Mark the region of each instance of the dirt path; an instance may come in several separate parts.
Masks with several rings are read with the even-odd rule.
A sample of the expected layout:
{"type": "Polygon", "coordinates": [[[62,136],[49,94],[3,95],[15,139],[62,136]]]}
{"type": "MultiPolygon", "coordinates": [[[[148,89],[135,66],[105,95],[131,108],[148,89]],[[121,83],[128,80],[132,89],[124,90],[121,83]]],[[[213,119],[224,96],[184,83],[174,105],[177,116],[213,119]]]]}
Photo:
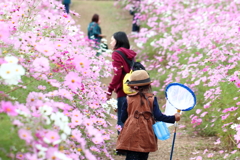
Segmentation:
{"type": "MultiPolygon", "coordinates": [[[[122,9],[118,9],[113,5],[115,1],[87,1],[73,0],[71,7],[71,10],[74,10],[82,16],[76,21],[81,25],[81,30],[87,33],[87,27],[90,21],[93,14],[97,12],[100,16],[101,22],[102,33],[107,36],[108,44],[110,41],[110,39],[113,33],[119,31],[125,31],[128,35],[131,31],[131,26],[132,18],[127,11],[123,11],[122,9]]],[[[192,157],[196,157],[198,152],[201,155],[206,147],[212,145],[214,138],[205,138],[199,137],[189,136],[184,129],[178,129],[176,138],[175,143],[173,158],[173,160],[187,160],[192,157]]],[[[169,160],[172,143],[173,135],[173,127],[170,129],[171,133],[171,137],[167,140],[158,142],[159,148],[158,152],[150,153],[149,160],[169,160]]],[[[113,154],[115,160],[125,160],[124,156],[117,156],[113,154]]],[[[113,143],[116,142],[117,134],[113,134],[112,139],[113,143]]],[[[112,78],[104,79],[104,83],[108,84],[112,78]]],[[[111,120],[111,123],[115,126],[116,122],[115,120],[111,120]]],[[[111,129],[115,130],[114,127],[111,129]]]]}

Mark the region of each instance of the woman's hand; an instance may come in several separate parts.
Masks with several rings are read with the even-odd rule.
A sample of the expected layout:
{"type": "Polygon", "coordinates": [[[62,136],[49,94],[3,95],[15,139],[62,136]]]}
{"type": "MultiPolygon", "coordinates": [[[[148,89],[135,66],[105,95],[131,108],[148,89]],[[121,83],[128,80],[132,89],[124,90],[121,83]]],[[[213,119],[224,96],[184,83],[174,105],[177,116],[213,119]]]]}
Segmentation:
{"type": "Polygon", "coordinates": [[[108,95],[107,93],[107,100],[110,100],[111,99],[111,95],[108,95]]]}
{"type": "Polygon", "coordinates": [[[175,121],[180,121],[181,117],[181,114],[177,113],[173,116],[175,116],[175,121]]]}

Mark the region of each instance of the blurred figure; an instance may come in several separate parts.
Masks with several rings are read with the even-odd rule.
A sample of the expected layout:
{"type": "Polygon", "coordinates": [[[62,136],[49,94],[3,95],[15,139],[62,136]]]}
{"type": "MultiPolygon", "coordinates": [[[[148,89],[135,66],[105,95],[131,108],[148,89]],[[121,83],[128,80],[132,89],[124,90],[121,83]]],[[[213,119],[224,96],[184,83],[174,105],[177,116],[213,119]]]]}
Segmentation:
{"type": "Polygon", "coordinates": [[[132,33],[134,34],[139,32],[140,30],[140,24],[138,16],[138,13],[140,9],[140,0],[136,0],[132,2],[134,3],[130,9],[130,13],[133,17],[132,28],[132,33]]]}
{"type": "Polygon", "coordinates": [[[103,51],[104,53],[106,49],[108,49],[106,41],[106,39],[102,39],[106,37],[105,35],[102,35],[101,31],[101,27],[99,26],[100,24],[100,19],[98,14],[94,14],[90,23],[88,27],[88,39],[93,41],[94,42],[94,46],[93,48],[97,50],[98,50],[96,55],[99,56],[103,51]]]}
{"type": "Polygon", "coordinates": [[[65,8],[65,12],[68,14],[69,14],[70,8],[70,6],[71,0],[62,0],[63,5],[64,3],[65,8]]]}
{"type": "Polygon", "coordinates": [[[88,28],[88,38],[92,40],[93,40],[99,44],[100,43],[102,38],[107,37],[103,35],[102,36],[100,25],[99,27],[100,23],[100,19],[98,14],[94,14],[92,18],[92,20],[89,25],[88,28]]]}

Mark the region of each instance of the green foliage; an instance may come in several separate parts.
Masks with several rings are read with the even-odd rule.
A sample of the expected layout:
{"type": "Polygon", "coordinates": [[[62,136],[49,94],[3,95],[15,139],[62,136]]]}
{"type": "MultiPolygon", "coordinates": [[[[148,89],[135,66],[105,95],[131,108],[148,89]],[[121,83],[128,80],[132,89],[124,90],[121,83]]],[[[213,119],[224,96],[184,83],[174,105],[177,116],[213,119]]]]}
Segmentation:
{"type": "MultiPolygon", "coordinates": [[[[22,151],[24,149],[25,143],[25,142],[18,137],[18,132],[11,122],[10,117],[5,114],[0,114],[0,134],[1,132],[0,141],[0,156],[3,160],[8,159],[6,153],[14,153],[18,151],[22,151]]],[[[17,86],[6,86],[0,85],[0,91],[3,91],[5,94],[9,94],[9,96],[1,96],[0,99],[6,101],[11,101],[13,102],[17,100],[17,101],[21,103],[25,103],[27,95],[31,92],[39,92],[38,86],[41,85],[46,87],[45,91],[49,92],[55,90],[55,87],[53,87],[45,81],[38,80],[24,76],[22,76],[22,82],[23,80],[22,86],[26,86],[26,89],[25,87],[17,86]]]]}
{"type": "Polygon", "coordinates": [[[0,141],[0,158],[4,159],[2,160],[10,159],[7,154],[8,153],[16,153],[16,151],[20,151],[24,150],[25,142],[18,137],[18,133],[14,126],[12,124],[10,120],[9,116],[5,115],[7,114],[0,113],[0,134],[1,132],[0,141]]]}
{"type": "Polygon", "coordinates": [[[1,85],[0,87],[0,91],[2,91],[6,94],[8,94],[11,96],[4,97],[0,97],[0,100],[11,101],[17,101],[21,103],[25,103],[27,95],[31,92],[39,92],[38,86],[41,85],[46,87],[46,90],[44,91],[49,92],[55,90],[56,88],[52,86],[48,83],[45,81],[37,80],[31,77],[31,78],[24,76],[22,76],[22,81],[21,86],[5,86],[1,85]]]}

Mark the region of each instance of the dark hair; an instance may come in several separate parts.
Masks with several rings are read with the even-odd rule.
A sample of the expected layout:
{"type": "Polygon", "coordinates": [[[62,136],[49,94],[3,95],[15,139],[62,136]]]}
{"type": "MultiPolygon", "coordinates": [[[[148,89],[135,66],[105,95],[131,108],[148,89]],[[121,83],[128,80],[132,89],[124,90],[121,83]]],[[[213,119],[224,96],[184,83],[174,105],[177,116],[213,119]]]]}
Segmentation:
{"type": "Polygon", "coordinates": [[[136,87],[138,88],[134,88],[134,86],[131,87],[132,89],[137,90],[141,98],[141,105],[145,104],[144,103],[142,99],[142,98],[146,99],[144,92],[145,93],[152,93],[152,89],[150,83],[149,85],[141,86],[136,87]]]}
{"type": "Polygon", "coordinates": [[[98,23],[99,19],[99,15],[98,14],[94,14],[92,18],[92,22],[94,22],[98,23]]]}
{"type": "Polygon", "coordinates": [[[116,45],[115,43],[114,49],[117,49],[121,47],[128,49],[130,49],[130,44],[127,36],[125,32],[120,32],[122,31],[118,32],[117,32],[113,34],[113,37],[116,41],[116,45]]]}

